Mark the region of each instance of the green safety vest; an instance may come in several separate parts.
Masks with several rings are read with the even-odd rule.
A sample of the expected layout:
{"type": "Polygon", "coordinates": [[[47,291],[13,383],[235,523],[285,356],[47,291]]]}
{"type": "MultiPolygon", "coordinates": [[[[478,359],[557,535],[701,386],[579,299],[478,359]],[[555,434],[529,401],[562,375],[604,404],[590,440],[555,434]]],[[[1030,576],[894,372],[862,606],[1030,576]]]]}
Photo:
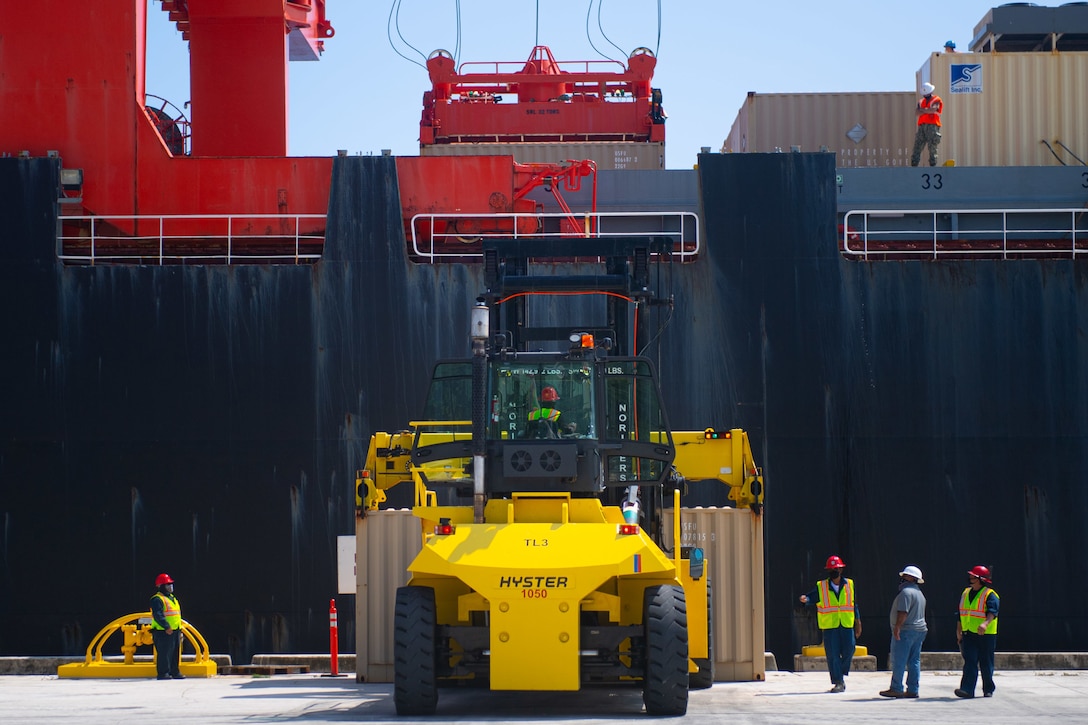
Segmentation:
{"type": "Polygon", "coordinates": [[[853,628],[855,621],[855,607],[852,579],[846,578],[845,583],[839,590],[837,596],[831,588],[828,579],[821,580],[818,585],[819,597],[817,604],[817,620],[819,629],[834,629],[840,627],[853,628]]]}
{"type": "Polygon", "coordinates": [[[529,413],[528,418],[529,421],[535,421],[544,420],[552,422],[556,422],[562,413],[558,410],[553,408],[540,408],[534,410],[529,413]]]}
{"type": "MultiPolygon", "coordinates": [[[[157,592],[152,598],[159,598],[163,603],[163,613],[169,627],[173,630],[179,630],[181,626],[182,621],[180,604],[176,597],[170,597],[164,596],[161,592],[157,592]]],[[[153,619],[151,625],[151,629],[161,630],[165,630],[153,619]]]]}
{"type": "MultiPolygon", "coordinates": [[[[964,591],[961,597],[959,612],[962,631],[977,634],[978,627],[986,621],[986,602],[991,591],[999,599],[999,595],[989,587],[984,587],[980,589],[973,605],[969,603],[969,594],[974,591],[969,586],[964,591]]],[[[986,627],[984,634],[997,634],[997,616],[986,627]]]]}

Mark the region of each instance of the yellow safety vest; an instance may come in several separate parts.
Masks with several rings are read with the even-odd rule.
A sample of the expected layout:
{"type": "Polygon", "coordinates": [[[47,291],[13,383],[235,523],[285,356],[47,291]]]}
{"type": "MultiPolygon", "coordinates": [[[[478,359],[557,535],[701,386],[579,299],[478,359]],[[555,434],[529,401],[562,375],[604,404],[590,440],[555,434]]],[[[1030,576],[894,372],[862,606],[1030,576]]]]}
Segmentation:
{"type": "Polygon", "coordinates": [[[531,411],[528,416],[528,421],[535,421],[544,420],[552,422],[556,422],[562,413],[558,410],[553,408],[539,408],[531,411]]]}
{"type": "MultiPolygon", "coordinates": [[[[999,595],[987,586],[980,589],[973,605],[969,604],[969,595],[973,590],[969,587],[964,590],[962,595],[959,609],[961,628],[964,632],[977,633],[978,627],[986,621],[986,602],[991,591],[999,599],[999,595]]],[[[986,627],[985,634],[997,634],[997,616],[986,627]]]]}
{"type": "MultiPolygon", "coordinates": [[[[170,597],[164,596],[161,592],[157,592],[152,598],[158,597],[163,603],[163,613],[169,627],[174,630],[179,630],[181,626],[182,621],[180,604],[176,597],[170,597]]],[[[165,630],[153,619],[151,625],[151,629],[165,630]]]]}
{"type": "Polygon", "coordinates": [[[817,612],[818,628],[823,629],[832,629],[840,627],[853,628],[855,621],[855,609],[852,579],[846,578],[845,583],[839,590],[837,596],[832,589],[827,579],[821,580],[818,585],[819,597],[817,604],[817,612]]]}

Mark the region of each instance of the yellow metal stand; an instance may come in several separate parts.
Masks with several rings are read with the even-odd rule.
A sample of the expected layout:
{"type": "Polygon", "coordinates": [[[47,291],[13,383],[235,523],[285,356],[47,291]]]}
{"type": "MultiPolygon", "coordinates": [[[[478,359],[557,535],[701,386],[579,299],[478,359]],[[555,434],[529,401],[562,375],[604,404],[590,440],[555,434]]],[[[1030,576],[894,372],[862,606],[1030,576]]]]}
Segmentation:
{"type": "MultiPolygon", "coordinates": [[[[825,650],[822,644],[820,645],[807,645],[802,647],[802,656],[811,657],[822,657],[826,656],[825,650]]],[[[868,656],[867,646],[857,645],[854,654],[855,657],[861,657],[868,656]]]]}
{"type": "MultiPolygon", "coordinates": [[[[152,678],[157,676],[156,662],[157,652],[152,660],[136,662],[135,657],[136,648],[141,645],[152,645],[153,641],[150,624],[152,617],[150,610],[120,617],[106,626],[96,635],[88,646],[84,662],[59,665],[57,675],[62,678],[152,678]],[[119,629],[123,635],[121,650],[123,662],[105,661],[102,652],[103,645],[119,629]]],[[[179,668],[180,673],[188,677],[210,677],[216,675],[217,669],[216,663],[211,660],[207,643],[201,634],[191,625],[183,620],[180,629],[181,634],[192,646],[195,652],[193,659],[187,661],[183,655],[179,668]]],[[[180,647],[184,651],[184,640],[180,647]]]]}

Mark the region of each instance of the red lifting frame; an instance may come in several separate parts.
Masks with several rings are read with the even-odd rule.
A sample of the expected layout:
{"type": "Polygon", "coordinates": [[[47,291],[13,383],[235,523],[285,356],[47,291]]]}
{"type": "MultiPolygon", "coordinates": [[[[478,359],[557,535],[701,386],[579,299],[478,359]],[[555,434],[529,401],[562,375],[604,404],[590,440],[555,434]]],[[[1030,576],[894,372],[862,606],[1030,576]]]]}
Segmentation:
{"type": "Polygon", "coordinates": [[[458,71],[452,58],[443,51],[435,51],[427,63],[433,89],[424,94],[420,136],[421,146],[452,143],[489,143],[631,141],[664,142],[664,113],[651,85],[656,59],[650,50],[641,47],[630,56],[627,67],[615,61],[589,61],[557,62],[547,46],[536,46],[525,63],[463,63],[458,71]]]}

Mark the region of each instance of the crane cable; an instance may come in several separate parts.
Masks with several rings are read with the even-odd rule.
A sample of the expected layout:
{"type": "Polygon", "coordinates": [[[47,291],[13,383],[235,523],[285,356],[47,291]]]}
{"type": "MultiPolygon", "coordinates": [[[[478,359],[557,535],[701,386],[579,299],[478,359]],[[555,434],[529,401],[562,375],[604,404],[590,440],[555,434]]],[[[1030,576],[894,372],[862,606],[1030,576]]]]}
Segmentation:
{"type": "MultiPolygon", "coordinates": [[[[387,39],[392,49],[397,55],[426,70],[427,55],[414,46],[406,40],[400,28],[399,21],[400,8],[403,0],[392,0],[389,16],[387,20],[387,39]],[[395,27],[396,34],[401,43],[411,49],[423,59],[423,64],[404,54],[394,42],[393,33],[395,27]]],[[[452,55],[455,63],[459,63],[462,36],[461,13],[460,0],[455,0],[455,41],[454,50],[452,55]]]]}
{"type": "MultiPolygon", "coordinates": [[[[615,60],[600,50],[594,43],[590,31],[590,20],[594,4],[597,3],[597,25],[602,37],[626,58],[631,54],[625,52],[609,38],[603,29],[603,24],[601,18],[604,0],[590,0],[587,10],[586,23],[586,31],[587,39],[595,52],[602,57],[611,60],[615,60]]],[[[657,38],[653,56],[658,57],[660,47],[662,24],[662,5],[661,0],[657,0],[657,38]]]]}

